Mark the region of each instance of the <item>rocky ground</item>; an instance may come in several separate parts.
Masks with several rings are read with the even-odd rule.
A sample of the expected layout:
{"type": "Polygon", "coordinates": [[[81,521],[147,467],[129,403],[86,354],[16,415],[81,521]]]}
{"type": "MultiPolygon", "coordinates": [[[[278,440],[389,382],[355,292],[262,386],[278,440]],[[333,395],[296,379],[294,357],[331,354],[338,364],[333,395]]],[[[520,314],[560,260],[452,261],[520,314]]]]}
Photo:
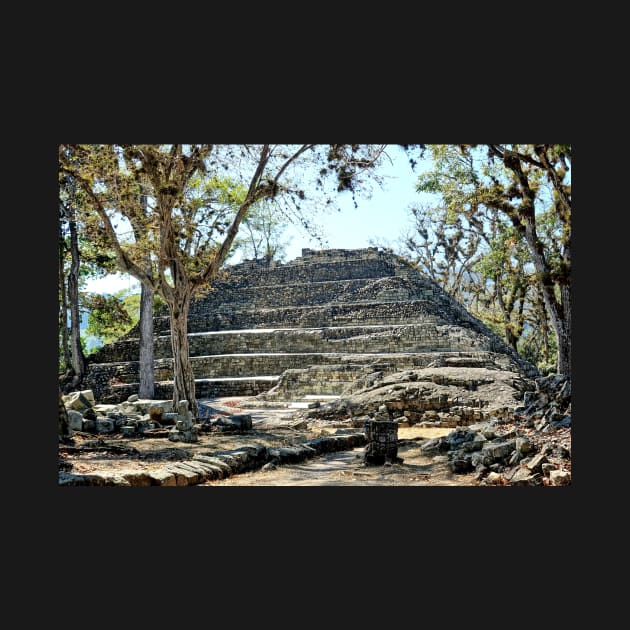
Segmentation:
{"type": "Polygon", "coordinates": [[[195,443],[168,440],[178,416],[167,401],[162,403],[161,423],[148,414],[158,401],[131,400],[121,405],[97,405],[86,391],[65,398],[74,431],[70,443],[59,445],[59,485],[529,485],[569,485],[571,478],[571,394],[569,378],[552,376],[529,381],[509,372],[476,368],[425,368],[369,378],[346,397],[304,410],[256,408],[252,399],[219,399],[201,402],[202,413],[196,425],[199,438],[195,443]],[[361,458],[365,446],[364,421],[384,412],[398,423],[398,454],[403,462],[367,467],[361,458]]]}

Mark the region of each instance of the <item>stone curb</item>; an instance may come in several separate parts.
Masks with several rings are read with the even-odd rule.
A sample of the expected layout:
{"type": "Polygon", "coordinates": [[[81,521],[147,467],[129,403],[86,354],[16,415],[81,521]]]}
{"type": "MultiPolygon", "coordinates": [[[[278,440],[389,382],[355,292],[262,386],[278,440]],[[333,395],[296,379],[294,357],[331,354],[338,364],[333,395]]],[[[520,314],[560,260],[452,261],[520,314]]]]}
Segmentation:
{"type": "Polygon", "coordinates": [[[226,478],[236,474],[259,469],[269,463],[276,465],[295,463],[326,453],[352,449],[366,444],[366,437],[363,432],[349,434],[326,436],[315,438],[295,446],[270,448],[263,446],[244,446],[230,451],[201,453],[194,455],[192,459],[169,463],[160,469],[153,471],[137,471],[117,474],[97,473],[79,475],[63,471],[59,473],[58,486],[120,486],[135,487],[158,486],[185,486],[196,485],[207,481],[226,478]]]}

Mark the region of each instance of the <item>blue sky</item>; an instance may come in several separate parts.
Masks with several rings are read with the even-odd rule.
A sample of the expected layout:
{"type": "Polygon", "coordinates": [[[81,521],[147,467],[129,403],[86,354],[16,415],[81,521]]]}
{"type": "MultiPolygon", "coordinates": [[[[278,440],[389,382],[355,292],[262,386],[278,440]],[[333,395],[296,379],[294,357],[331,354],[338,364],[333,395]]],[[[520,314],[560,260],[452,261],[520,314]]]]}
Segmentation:
{"type": "MultiPolygon", "coordinates": [[[[414,173],[411,168],[407,157],[403,150],[396,146],[391,146],[386,150],[393,163],[386,158],[379,172],[386,178],[382,188],[374,185],[371,198],[356,197],[358,208],[355,208],[350,191],[341,193],[337,199],[341,212],[334,211],[323,213],[317,218],[317,222],[322,228],[329,248],[342,248],[351,249],[369,247],[371,238],[386,243],[394,243],[408,227],[410,219],[409,204],[421,202],[423,196],[414,190],[418,175],[430,166],[430,162],[426,160],[419,161],[414,173]]],[[[86,290],[91,292],[110,293],[123,289],[139,288],[138,282],[133,277],[117,274],[87,283],[86,290]]],[[[320,249],[320,245],[297,227],[290,226],[285,239],[290,241],[287,250],[287,262],[301,255],[302,248],[320,249]]]]}

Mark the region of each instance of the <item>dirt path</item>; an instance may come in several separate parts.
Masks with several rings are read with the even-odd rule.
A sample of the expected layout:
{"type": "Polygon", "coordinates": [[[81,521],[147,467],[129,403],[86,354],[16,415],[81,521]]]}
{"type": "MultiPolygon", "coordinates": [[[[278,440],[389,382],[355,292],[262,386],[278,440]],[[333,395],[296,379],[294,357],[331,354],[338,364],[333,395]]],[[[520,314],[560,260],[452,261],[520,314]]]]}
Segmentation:
{"type": "Polygon", "coordinates": [[[398,455],[403,458],[403,463],[383,466],[365,466],[360,459],[365,449],[356,447],[354,450],[327,454],[299,464],[286,465],[267,471],[260,470],[242,474],[223,480],[206,482],[200,486],[465,486],[476,485],[472,475],[453,475],[443,462],[436,462],[420,453],[419,444],[410,444],[399,447],[398,455]]]}

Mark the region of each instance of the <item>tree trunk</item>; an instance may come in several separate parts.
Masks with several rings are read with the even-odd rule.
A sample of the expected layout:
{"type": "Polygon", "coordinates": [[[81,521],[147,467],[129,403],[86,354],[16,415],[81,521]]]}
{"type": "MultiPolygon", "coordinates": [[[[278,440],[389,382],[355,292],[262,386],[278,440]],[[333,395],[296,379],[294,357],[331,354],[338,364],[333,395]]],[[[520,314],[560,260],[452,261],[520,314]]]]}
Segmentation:
{"type": "Polygon", "coordinates": [[[62,346],[61,351],[64,363],[64,371],[67,371],[71,365],[71,355],[68,334],[68,317],[67,313],[68,307],[66,291],[66,280],[64,270],[64,262],[65,244],[62,235],[60,221],[59,262],[59,281],[60,295],[59,324],[61,331],[62,346]]]}
{"type": "Polygon", "coordinates": [[[154,399],[154,356],[153,333],[153,315],[154,293],[151,288],[142,283],[141,290],[139,332],[139,390],[138,394],[140,398],[149,399],[154,399]]]}
{"type": "Polygon", "coordinates": [[[572,359],[571,352],[571,296],[570,287],[564,285],[561,289],[561,305],[563,314],[563,318],[559,323],[559,329],[555,329],[558,337],[558,374],[571,375],[571,363],[572,359]]]}
{"type": "Polygon", "coordinates": [[[173,366],[173,401],[176,409],[179,400],[188,400],[190,409],[194,418],[198,416],[198,408],[195,391],[194,375],[190,358],[187,333],[187,323],[190,304],[190,296],[181,297],[175,304],[168,303],[170,319],[173,366]]]}
{"type": "Polygon", "coordinates": [[[76,222],[71,218],[69,222],[70,231],[71,263],[70,273],[68,279],[68,298],[70,303],[71,319],[71,336],[72,366],[74,370],[74,376],[72,382],[72,388],[79,388],[85,373],[85,359],[81,345],[80,336],[79,282],[79,252],[76,222]]]}
{"type": "Polygon", "coordinates": [[[560,286],[561,304],[555,297],[555,286],[550,278],[550,270],[542,251],[542,246],[536,233],[536,227],[530,219],[525,220],[525,234],[536,271],[541,278],[540,285],[545,305],[558,339],[558,353],[556,371],[560,374],[571,375],[571,303],[569,286],[560,286]]]}
{"type": "Polygon", "coordinates": [[[560,287],[561,302],[559,303],[555,295],[555,286],[550,277],[550,270],[547,264],[542,251],[542,245],[537,236],[533,220],[527,216],[525,220],[525,234],[536,271],[541,278],[540,283],[543,299],[551,320],[552,325],[556,333],[558,345],[557,360],[557,374],[570,375],[571,365],[571,344],[570,287],[565,285],[560,287]]]}

